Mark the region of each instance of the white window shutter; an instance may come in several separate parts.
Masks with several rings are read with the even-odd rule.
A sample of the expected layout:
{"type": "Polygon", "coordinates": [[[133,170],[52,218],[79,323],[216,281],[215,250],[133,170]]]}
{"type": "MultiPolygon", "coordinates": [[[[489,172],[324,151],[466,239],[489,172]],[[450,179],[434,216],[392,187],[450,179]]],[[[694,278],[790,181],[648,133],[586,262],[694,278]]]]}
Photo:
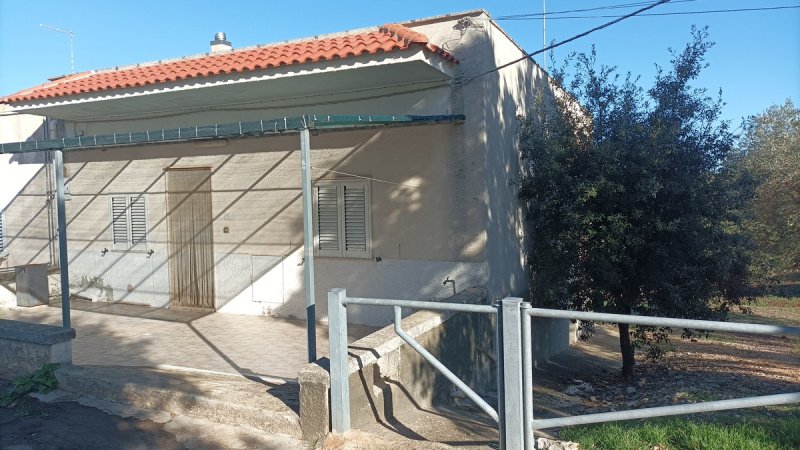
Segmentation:
{"type": "Polygon", "coordinates": [[[145,200],[143,196],[130,196],[130,206],[129,210],[130,222],[130,237],[131,247],[145,246],[147,241],[147,232],[146,209],[145,200]]]}
{"type": "Polygon", "coordinates": [[[112,230],[112,246],[117,249],[127,249],[129,245],[129,234],[128,229],[127,198],[124,196],[113,196],[111,199],[111,204],[112,222],[111,226],[112,230]]]}
{"type": "Polygon", "coordinates": [[[316,186],[316,238],[315,247],[319,256],[341,256],[341,251],[342,247],[340,244],[341,239],[339,215],[339,186],[335,184],[324,184],[316,186]]]}
{"type": "Polygon", "coordinates": [[[347,182],[341,184],[343,201],[343,221],[344,235],[342,240],[343,246],[343,257],[370,258],[370,230],[369,191],[366,182],[347,182]]]}

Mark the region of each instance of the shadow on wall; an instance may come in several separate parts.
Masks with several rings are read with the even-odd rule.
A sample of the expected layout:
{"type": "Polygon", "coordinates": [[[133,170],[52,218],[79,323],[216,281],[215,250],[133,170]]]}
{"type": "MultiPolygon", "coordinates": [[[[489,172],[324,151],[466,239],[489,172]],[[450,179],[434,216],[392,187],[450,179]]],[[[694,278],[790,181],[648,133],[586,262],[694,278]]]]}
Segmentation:
{"type": "MultiPolygon", "coordinates": [[[[167,242],[167,223],[171,213],[158,214],[165,207],[164,168],[210,165],[214,200],[212,222],[216,251],[214,272],[217,288],[217,309],[224,309],[231,303],[244,302],[251,308],[245,312],[272,313],[289,317],[304,317],[304,294],[302,290],[302,215],[300,203],[298,142],[296,136],[259,139],[270,146],[266,154],[243,153],[216,155],[213,150],[192,148],[192,157],[183,156],[187,148],[171,145],[140,147],[138,160],[116,160],[121,153],[95,151],[68,153],[66,180],[72,186],[71,199],[67,204],[71,283],[75,293],[98,300],[169,306],[167,273],[171,254],[167,242]],[[115,248],[111,245],[110,195],[146,195],[149,214],[147,247],[155,253],[115,248]]],[[[429,211],[449,201],[448,192],[429,188],[424,170],[435,173],[430,160],[410,158],[404,168],[393,172],[390,183],[372,182],[373,196],[387,201],[373,202],[383,227],[374,240],[375,254],[387,258],[383,264],[370,259],[319,258],[317,297],[324,301],[326,289],[337,286],[329,281],[352,283],[360,279],[361,286],[371,286],[358,276],[341,278],[351,270],[366,272],[375,280],[398,291],[414,292],[413,298],[445,297],[450,288],[440,283],[453,274],[452,264],[430,263],[421,282],[418,272],[410,279],[403,279],[411,270],[395,273],[399,265],[390,265],[388,255],[402,261],[403,242],[420,241],[418,230],[408,230],[408,224],[432,216],[440,223],[448,221],[446,211],[431,215],[429,211]],[[385,249],[396,249],[397,255],[389,255],[385,249]]],[[[395,149],[400,148],[411,129],[403,129],[386,138],[384,131],[347,132],[314,137],[315,179],[335,179],[378,170],[387,154],[373,154],[384,142],[391,142],[395,149]]],[[[33,203],[35,186],[46,185],[42,171],[11,205],[12,214],[19,216],[33,203]]],[[[50,243],[44,227],[36,238],[25,241],[25,248],[38,255],[44,252],[50,243]]],[[[423,132],[445,141],[451,130],[449,126],[444,130],[423,132]]],[[[460,288],[472,281],[480,283],[485,276],[479,273],[477,277],[457,279],[460,288]]],[[[423,154],[435,154],[434,143],[423,142],[425,148],[414,150],[423,154]]],[[[12,240],[10,251],[16,255],[22,246],[12,240]]],[[[466,265],[458,269],[465,273],[477,271],[466,265]]],[[[404,159],[400,151],[392,151],[393,158],[404,159]]],[[[22,224],[20,233],[29,231],[30,225],[22,224]]],[[[359,294],[379,296],[380,290],[359,294]]],[[[436,245],[447,248],[450,243],[442,241],[436,245]]]]}
{"type": "MultiPolygon", "coordinates": [[[[489,271],[487,288],[490,302],[499,300],[506,296],[521,296],[530,299],[528,284],[529,275],[525,255],[529,247],[525,231],[525,209],[518,203],[515,183],[521,176],[522,164],[517,144],[518,117],[534,106],[535,88],[540,88],[548,95],[553,95],[553,89],[541,72],[530,63],[524,62],[478,78],[456,89],[467,121],[462,128],[464,146],[455,151],[472,151],[480,153],[487,206],[484,217],[486,230],[486,259],[489,271]]],[[[441,339],[426,347],[433,355],[447,357],[452,363],[448,367],[469,385],[480,392],[494,391],[496,384],[496,317],[476,314],[461,314],[456,318],[460,325],[443,327],[441,339]]],[[[409,358],[413,362],[408,369],[424,388],[423,394],[432,396],[436,402],[446,405],[453,403],[450,395],[452,384],[421,358],[409,358]]],[[[495,54],[492,38],[462,39],[461,46],[453,50],[466,60],[470,55],[495,54]]],[[[497,63],[491,57],[482,68],[476,64],[469,67],[470,73],[461,74],[464,78],[496,67],[497,63]]],[[[557,333],[550,327],[541,327],[533,333],[544,331],[551,338],[556,334],[565,336],[561,351],[567,348],[567,327],[563,322],[560,327],[565,333],[557,333]]],[[[469,167],[462,167],[464,174],[478,174],[469,167]]],[[[517,57],[518,53],[506,57],[510,60],[517,57]]],[[[498,50],[498,55],[509,52],[498,50]]]]}
{"type": "MultiPolygon", "coordinates": [[[[0,213],[4,216],[5,221],[4,225],[6,258],[2,267],[10,269],[17,265],[40,264],[53,264],[55,251],[51,237],[55,213],[55,209],[50,197],[48,166],[43,164],[33,175],[0,213]]],[[[20,158],[39,161],[35,156],[42,156],[43,153],[12,155],[12,162],[19,156],[25,156],[30,158],[20,158]]]]}

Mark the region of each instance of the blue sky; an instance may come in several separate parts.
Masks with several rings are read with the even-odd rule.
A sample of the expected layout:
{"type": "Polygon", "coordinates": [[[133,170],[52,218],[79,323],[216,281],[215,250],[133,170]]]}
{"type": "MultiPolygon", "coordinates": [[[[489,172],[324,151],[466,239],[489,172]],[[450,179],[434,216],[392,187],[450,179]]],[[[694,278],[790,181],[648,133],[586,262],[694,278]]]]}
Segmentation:
{"type": "MultiPolygon", "coordinates": [[[[0,96],[44,82],[47,78],[69,72],[69,47],[66,35],[41,28],[39,23],[75,31],[75,70],[81,71],[177,57],[206,52],[215,31],[225,31],[235,47],[274,42],[478,8],[486,9],[493,17],[542,12],[542,1],[427,1],[407,0],[403,2],[309,1],[304,2],[144,0],[133,2],[61,0],[18,1],[0,0],[0,96]]],[[[725,102],[724,117],[738,125],[743,116],[761,112],[770,105],[791,98],[800,105],[800,8],[775,11],[680,15],[632,18],[557,49],[556,58],[562,58],[572,51],[588,51],[593,43],[597,47],[599,61],[642,76],[642,82],[646,87],[652,80],[656,64],[669,65],[668,47],[679,49],[689,40],[690,25],[709,26],[712,41],[718,43],[708,56],[709,67],[697,85],[713,92],[722,89],[725,102]]],[[[674,0],[673,4],[659,6],[650,12],[669,12],[800,5],[798,0],[674,0]]],[[[536,50],[542,47],[542,24],[540,20],[497,22],[526,50],[536,50]]],[[[611,18],[557,19],[552,16],[547,22],[548,41],[564,39],[605,22],[611,18]]],[[[548,12],[630,3],[634,0],[547,0],[548,12]]],[[[636,8],[597,10],[583,15],[624,14],[636,8]]]]}

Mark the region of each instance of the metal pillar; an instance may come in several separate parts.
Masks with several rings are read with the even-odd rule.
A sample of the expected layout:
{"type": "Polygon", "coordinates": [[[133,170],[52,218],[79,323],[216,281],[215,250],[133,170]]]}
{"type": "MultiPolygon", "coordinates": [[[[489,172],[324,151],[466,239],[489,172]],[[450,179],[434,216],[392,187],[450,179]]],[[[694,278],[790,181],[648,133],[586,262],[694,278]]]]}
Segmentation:
{"type": "Polygon", "coordinates": [[[526,313],[531,308],[531,304],[527,302],[521,303],[522,311],[522,344],[523,348],[522,357],[523,416],[524,436],[525,449],[534,449],[533,406],[533,390],[532,371],[533,367],[532,354],[532,317],[526,313]]]}
{"type": "Polygon", "coordinates": [[[65,328],[71,328],[70,310],[70,295],[68,269],[67,236],[67,228],[65,208],[65,197],[63,161],[63,156],[62,151],[56,149],[53,153],[54,166],[56,185],[57,224],[58,232],[59,260],[61,291],[62,311],[62,326],[65,328]]]}
{"type": "Polygon", "coordinates": [[[315,304],[314,273],[313,215],[312,206],[311,173],[310,134],[307,128],[300,129],[301,153],[302,187],[303,218],[304,230],[304,284],[306,304],[307,338],[308,363],[316,360],[315,304]]]}
{"type": "Polygon", "coordinates": [[[505,390],[504,386],[503,353],[503,327],[502,302],[496,302],[497,313],[495,316],[496,323],[495,332],[495,344],[497,388],[497,409],[499,417],[498,423],[499,441],[499,450],[506,450],[505,439],[505,415],[504,394],[505,390]]]}
{"type": "Polygon", "coordinates": [[[522,363],[521,326],[521,312],[520,308],[521,298],[513,298],[507,297],[502,300],[501,306],[503,347],[502,356],[503,364],[504,390],[502,394],[504,398],[504,442],[506,450],[522,450],[524,443],[524,426],[522,396],[522,363]]]}
{"type": "Polygon", "coordinates": [[[347,312],[344,303],[346,296],[346,289],[330,289],[328,293],[328,315],[330,362],[330,406],[332,431],[336,433],[343,433],[350,430],[349,370],[349,364],[347,332],[347,312]]]}

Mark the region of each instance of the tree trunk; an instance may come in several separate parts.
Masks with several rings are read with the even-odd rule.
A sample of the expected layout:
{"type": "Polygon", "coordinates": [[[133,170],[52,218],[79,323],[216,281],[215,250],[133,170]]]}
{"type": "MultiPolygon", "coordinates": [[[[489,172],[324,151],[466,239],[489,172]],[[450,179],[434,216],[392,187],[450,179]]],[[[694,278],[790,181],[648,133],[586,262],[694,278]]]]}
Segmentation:
{"type": "Polygon", "coordinates": [[[629,324],[618,323],[618,327],[619,331],[620,347],[623,362],[622,367],[622,376],[627,379],[629,379],[633,377],[635,362],[634,356],[635,350],[631,342],[629,330],[629,324]]]}

